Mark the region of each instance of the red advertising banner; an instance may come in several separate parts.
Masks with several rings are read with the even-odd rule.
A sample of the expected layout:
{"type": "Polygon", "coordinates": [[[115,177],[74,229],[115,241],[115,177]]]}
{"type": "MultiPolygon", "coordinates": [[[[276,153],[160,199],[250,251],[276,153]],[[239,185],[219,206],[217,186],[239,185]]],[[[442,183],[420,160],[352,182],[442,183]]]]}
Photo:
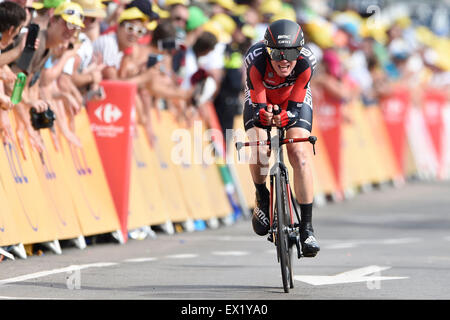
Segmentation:
{"type": "MultiPolygon", "coordinates": [[[[319,128],[324,141],[318,141],[319,144],[323,142],[328,153],[334,175],[339,191],[342,191],[341,160],[341,135],[342,113],[341,106],[342,108],[342,103],[338,100],[330,96],[324,91],[324,93],[317,96],[315,106],[315,123],[319,128]]],[[[314,128],[312,133],[314,135],[314,128]]]]}
{"type": "Polygon", "coordinates": [[[406,118],[410,105],[410,94],[407,88],[399,88],[395,89],[391,95],[385,97],[380,101],[380,105],[383,116],[388,132],[393,149],[395,158],[398,166],[402,174],[404,174],[406,169],[405,165],[406,147],[406,135],[405,124],[406,118]]]}
{"type": "Polygon", "coordinates": [[[122,81],[105,81],[101,83],[105,90],[106,98],[100,101],[90,101],[87,105],[87,109],[92,131],[96,139],[97,146],[109,186],[119,218],[124,241],[127,241],[128,225],[129,198],[132,152],[132,136],[135,124],[135,97],[137,90],[136,85],[127,83],[122,81]]]}
{"type": "Polygon", "coordinates": [[[446,103],[446,95],[444,91],[436,89],[427,88],[424,93],[422,106],[424,106],[422,110],[426,126],[430,134],[433,146],[434,150],[435,149],[438,160],[439,170],[441,173],[443,162],[443,144],[442,140],[443,134],[443,109],[446,103]]]}

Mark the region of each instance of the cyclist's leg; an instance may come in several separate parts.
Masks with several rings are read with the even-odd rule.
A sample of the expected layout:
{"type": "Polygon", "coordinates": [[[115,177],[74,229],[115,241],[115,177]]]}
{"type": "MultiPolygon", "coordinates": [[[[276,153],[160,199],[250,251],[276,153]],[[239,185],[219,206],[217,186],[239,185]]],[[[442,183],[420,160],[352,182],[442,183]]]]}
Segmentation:
{"type": "MultiPolygon", "coordinates": [[[[251,147],[249,163],[250,172],[256,189],[256,202],[252,220],[253,230],[259,235],[267,235],[269,228],[269,205],[270,203],[269,192],[266,185],[266,180],[269,169],[269,165],[268,146],[260,146],[258,147],[251,147]]],[[[244,125],[249,141],[263,140],[267,140],[267,132],[263,129],[254,126],[253,124],[251,106],[248,102],[244,107],[244,125]]]]}
{"type": "MultiPolygon", "coordinates": [[[[311,164],[313,153],[312,145],[308,143],[296,143],[287,145],[287,148],[289,160],[294,170],[294,188],[297,201],[301,204],[312,204],[314,195],[313,192],[313,181],[311,164]]],[[[301,107],[296,110],[299,116],[299,118],[294,124],[290,126],[286,132],[286,138],[305,138],[309,137],[312,130],[313,117],[312,96],[310,88],[308,87],[304,101],[301,107]]]]}
{"type": "MultiPolygon", "coordinates": [[[[308,143],[295,143],[287,146],[288,155],[289,161],[293,168],[294,174],[294,189],[301,213],[300,236],[302,246],[303,256],[314,257],[320,249],[319,245],[313,233],[312,220],[312,213],[314,193],[313,185],[312,166],[313,153],[312,146],[308,143]]],[[[286,135],[287,138],[295,138],[293,137],[305,138],[309,136],[312,129],[313,116],[312,99],[309,87],[302,107],[298,110],[299,116],[299,120],[288,129],[286,135]]]]}
{"type": "MultiPolygon", "coordinates": [[[[311,166],[312,156],[312,146],[308,143],[295,143],[286,145],[289,161],[293,169],[294,175],[293,179],[294,183],[294,189],[297,200],[300,204],[308,204],[313,202],[314,193],[313,192],[313,179],[311,166]]],[[[304,128],[292,127],[286,131],[286,138],[306,138],[310,136],[310,132],[304,128]]]]}
{"type": "MultiPolygon", "coordinates": [[[[320,247],[315,237],[312,222],[313,199],[314,195],[313,190],[312,161],[312,146],[308,143],[295,143],[287,146],[288,156],[289,160],[294,172],[294,189],[298,204],[300,208],[301,219],[300,228],[300,240],[301,242],[303,255],[307,257],[314,257],[320,249],[320,247]]],[[[310,136],[309,131],[303,128],[293,127],[287,130],[286,138],[292,138],[297,137],[301,138],[310,136]]]]}

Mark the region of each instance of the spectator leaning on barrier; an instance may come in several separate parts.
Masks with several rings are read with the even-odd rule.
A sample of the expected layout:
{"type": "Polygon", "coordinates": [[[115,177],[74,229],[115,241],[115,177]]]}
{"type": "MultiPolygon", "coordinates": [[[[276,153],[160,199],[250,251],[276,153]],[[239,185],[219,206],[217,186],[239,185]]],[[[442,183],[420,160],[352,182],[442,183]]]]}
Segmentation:
{"type": "MultiPolygon", "coordinates": [[[[0,56],[1,58],[1,50],[7,47],[12,43],[14,38],[20,31],[26,19],[26,13],[24,9],[16,3],[8,2],[2,2],[0,5],[0,56]]],[[[5,93],[4,81],[10,82],[15,79],[11,75],[9,68],[2,63],[0,58],[0,106],[1,111],[11,109],[13,106],[9,96],[5,93]]],[[[0,130],[4,127],[0,125],[0,130]]]]}
{"type": "Polygon", "coordinates": [[[186,70],[181,87],[186,90],[193,89],[195,90],[193,96],[192,105],[199,108],[198,110],[201,116],[205,121],[209,120],[207,116],[208,112],[204,108],[204,103],[208,101],[212,101],[214,95],[217,89],[217,84],[214,78],[209,75],[208,71],[200,66],[199,61],[202,57],[206,56],[213,51],[217,43],[217,37],[210,32],[204,31],[199,36],[192,47],[188,48],[186,52],[186,70]]]}
{"type": "Polygon", "coordinates": [[[169,0],[164,2],[168,9],[170,14],[169,18],[172,22],[176,28],[177,32],[177,38],[182,41],[184,41],[186,34],[186,27],[189,16],[189,12],[188,5],[186,0],[169,0]]]}
{"type": "Polygon", "coordinates": [[[115,33],[109,33],[101,36],[93,42],[94,54],[98,54],[101,58],[104,65],[103,74],[104,79],[121,79],[129,78],[127,75],[122,63],[124,56],[129,56],[133,54],[133,51],[138,42],[139,38],[143,37],[148,31],[146,27],[149,17],[146,15],[136,7],[132,7],[123,11],[118,20],[119,24],[115,33]]]}
{"type": "Polygon", "coordinates": [[[21,7],[17,4],[13,2],[1,2],[0,5],[0,50],[4,49],[12,43],[14,38],[20,31],[25,22],[26,18],[26,11],[21,7]]]}
{"type": "MultiPolygon", "coordinates": [[[[25,129],[30,137],[30,141],[33,147],[38,151],[42,151],[42,143],[40,138],[31,125],[28,109],[33,107],[38,112],[45,112],[49,107],[49,103],[40,97],[39,87],[40,75],[51,53],[50,50],[55,49],[62,45],[67,46],[72,39],[78,28],[83,26],[83,13],[80,6],[66,1],[56,8],[53,17],[51,17],[47,30],[40,30],[38,35],[39,45],[33,55],[27,70],[21,70],[16,61],[12,67],[15,72],[23,71],[28,75],[27,79],[27,83],[22,94],[22,102],[16,105],[14,109],[17,120],[17,128],[19,144],[23,152],[24,144],[23,133],[25,129]]],[[[23,40],[19,38],[17,43],[23,40]]]]}
{"type": "Polygon", "coordinates": [[[174,53],[179,49],[179,43],[176,38],[177,30],[170,20],[162,20],[158,25],[153,32],[150,44],[150,55],[155,58],[156,63],[154,65],[148,64],[149,60],[148,57],[145,62],[147,68],[151,68],[155,73],[155,77],[145,85],[146,87],[154,97],[168,99],[179,99],[188,100],[191,96],[189,91],[178,88],[172,67],[172,61],[174,53]]]}
{"type": "Polygon", "coordinates": [[[94,55],[93,43],[100,35],[100,20],[106,17],[105,7],[100,0],[73,0],[82,7],[85,14],[84,27],[75,42],[81,44],[75,56],[67,62],[64,68],[64,72],[61,76],[59,81],[60,85],[70,88],[72,83],[78,88],[83,96],[84,103],[88,100],[96,98],[103,98],[105,93],[101,90],[100,83],[103,78],[102,73],[104,66],[100,58],[94,55]]]}
{"type": "Polygon", "coordinates": [[[186,37],[184,43],[186,47],[192,46],[198,37],[203,31],[202,26],[209,20],[201,8],[197,6],[190,6],[188,9],[188,19],[186,25],[186,37]]]}
{"type": "Polygon", "coordinates": [[[0,74],[0,80],[5,81],[12,86],[16,75],[9,71],[7,65],[16,60],[20,55],[25,45],[25,38],[16,46],[12,48],[12,44],[16,37],[23,29],[29,19],[29,15],[25,9],[18,3],[10,1],[2,2],[2,15],[0,23],[2,29],[0,39],[0,68],[4,68],[0,74]],[[16,24],[18,25],[13,29],[10,28],[16,24]],[[23,18],[23,14],[25,14],[25,20],[20,20],[23,18]]]}
{"type": "Polygon", "coordinates": [[[155,106],[159,99],[164,99],[169,110],[173,111],[180,122],[189,122],[189,114],[186,107],[189,105],[193,90],[180,88],[177,82],[177,78],[173,69],[173,57],[175,53],[179,48],[179,43],[177,37],[177,30],[170,20],[161,20],[153,31],[148,53],[145,57],[144,65],[142,65],[143,70],[148,69],[153,75],[150,81],[145,84],[145,89],[140,92],[145,106],[143,111],[145,115],[147,133],[151,136],[150,109],[155,106]]]}
{"type": "Polygon", "coordinates": [[[186,61],[185,57],[187,48],[192,47],[193,44],[203,30],[202,27],[208,20],[202,9],[196,6],[191,6],[183,11],[183,13],[178,16],[179,13],[172,11],[170,19],[177,27],[179,31],[181,20],[187,19],[184,25],[183,33],[177,32],[177,37],[181,42],[182,44],[173,57],[173,68],[179,79],[178,83],[181,84],[185,76],[186,70],[190,66],[186,66],[186,61]],[[179,22],[174,22],[175,17],[179,22]]]}

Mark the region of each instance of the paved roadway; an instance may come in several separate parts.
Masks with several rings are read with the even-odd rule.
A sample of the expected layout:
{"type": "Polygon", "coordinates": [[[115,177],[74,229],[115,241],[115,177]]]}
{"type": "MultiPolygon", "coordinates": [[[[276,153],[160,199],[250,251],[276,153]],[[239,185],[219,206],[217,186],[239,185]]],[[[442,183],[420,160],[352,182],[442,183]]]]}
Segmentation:
{"type": "Polygon", "coordinates": [[[198,232],[169,235],[157,233],[157,239],[131,240],[125,245],[110,243],[90,245],[84,251],[73,247],[64,248],[61,256],[46,251],[44,256],[32,256],[25,260],[5,261],[0,263],[0,297],[4,299],[170,299],[254,299],[258,300],[291,299],[301,300],[308,299],[450,299],[450,182],[411,182],[400,188],[389,187],[358,195],[350,201],[334,203],[315,209],[314,224],[322,249],[316,258],[303,258],[294,262],[295,288],[288,294],[283,293],[279,267],[272,244],[252,233],[250,220],[240,221],[233,225],[198,232]],[[68,269],[72,264],[81,266],[79,272],[68,269]]]}

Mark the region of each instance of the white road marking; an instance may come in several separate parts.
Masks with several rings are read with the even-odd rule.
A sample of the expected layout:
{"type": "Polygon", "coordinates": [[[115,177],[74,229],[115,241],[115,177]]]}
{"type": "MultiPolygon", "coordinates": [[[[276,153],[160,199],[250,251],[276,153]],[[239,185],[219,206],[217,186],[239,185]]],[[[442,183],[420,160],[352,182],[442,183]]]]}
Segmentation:
{"type": "Polygon", "coordinates": [[[139,258],[127,259],[123,261],[125,262],[129,262],[133,263],[146,262],[158,260],[158,258],[154,257],[141,257],[143,258],[139,258]]]}
{"type": "Polygon", "coordinates": [[[0,285],[3,285],[17,282],[21,282],[29,280],[43,277],[55,274],[62,273],[72,272],[76,270],[80,270],[88,268],[97,267],[97,268],[110,266],[117,265],[117,263],[105,262],[98,263],[89,264],[81,265],[73,265],[63,268],[37,272],[35,273],[24,275],[7,279],[0,280],[0,285]]]}
{"type": "Polygon", "coordinates": [[[386,244],[406,244],[419,242],[423,241],[422,239],[418,238],[399,238],[395,239],[386,239],[381,242],[381,243],[386,244]]]}
{"type": "Polygon", "coordinates": [[[357,244],[353,242],[347,242],[349,243],[344,242],[342,243],[338,243],[322,247],[325,249],[331,250],[336,249],[343,249],[355,247],[357,246],[357,244]]]}
{"type": "Polygon", "coordinates": [[[390,269],[392,267],[381,267],[376,265],[352,270],[345,272],[332,276],[298,275],[293,276],[294,280],[305,282],[312,285],[316,286],[323,285],[340,284],[347,283],[364,282],[371,283],[378,281],[389,280],[402,279],[406,279],[409,277],[384,277],[379,275],[380,272],[386,270],[390,269]],[[369,274],[373,274],[377,274],[372,276],[368,276],[369,274]]]}
{"type": "Polygon", "coordinates": [[[35,300],[60,300],[64,298],[50,298],[44,297],[46,298],[40,297],[20,297],[4,296],[0,296],[0,300],[35,300]]]}
{"type": "Polygon", "coordinates": [[[189,254],[180,254],[170,255],[166,256],[166,258],[175,259],[185,259],[198,257],[198,254],[191,254],[187,253],[189,254]]]}
{"type": "Polygon", "coordinates": [[[261,238],[255,235],[256,236],[220,236],[212,238],[215,241],[236,241],[240,242],[245,241],[261,241],[261,238]]]}
{"type": "MultiPolygon", "coordinates": [[[[424,240],[420,238],[409,237],[411,238],[402,238],[380,239],[363,239],[352,241],[333,240],[334,243],[323,246],[324,249],[328,249],[332,250],[337,249],[344,249],[362,246],[365,245],[389,244],[405,244],[416,243],[424,240]]],[[[323,241],[328,243],[331,241],[323,241]]]]}
{"type": "Polygon", "coordinates": [[[213,255],[224,256],[242,256],[250,254],[248,253],[250,252],[242,251],[216,251],[212,252],[213,255]]]}

